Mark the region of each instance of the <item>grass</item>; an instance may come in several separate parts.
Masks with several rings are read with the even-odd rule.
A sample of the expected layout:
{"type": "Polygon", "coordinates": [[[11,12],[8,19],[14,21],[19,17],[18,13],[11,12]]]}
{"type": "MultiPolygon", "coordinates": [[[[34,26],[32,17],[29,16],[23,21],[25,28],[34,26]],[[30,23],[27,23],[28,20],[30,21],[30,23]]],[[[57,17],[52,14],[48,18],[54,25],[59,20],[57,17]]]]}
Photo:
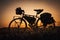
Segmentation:
{"type": "Polygon", "coordinates": [[[0,28],[0,40],[4,40],[2,39],[7,40],[59,40],[60,38],[60,27],[57,27],[53,29],[52,28],[48,28],[45,30],[44,30],[41,28],[38,29],[38,31],[36,31],[28,29],[24,30],[25,29],[12,28],[10,28],[10,30],[7,28],[0,28]]]}

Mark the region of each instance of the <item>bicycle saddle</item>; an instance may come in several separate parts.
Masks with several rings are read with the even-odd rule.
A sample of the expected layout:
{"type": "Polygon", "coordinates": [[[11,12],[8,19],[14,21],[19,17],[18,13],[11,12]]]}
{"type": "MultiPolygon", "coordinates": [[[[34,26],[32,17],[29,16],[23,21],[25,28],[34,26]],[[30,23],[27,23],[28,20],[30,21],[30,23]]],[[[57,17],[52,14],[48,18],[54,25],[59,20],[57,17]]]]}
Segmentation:
{"type": "Polygon", "coordinates": [[[37,14],[39,14],[44,10],[42,9],[35,9],[33,10],[37,12],[37,14]]]}

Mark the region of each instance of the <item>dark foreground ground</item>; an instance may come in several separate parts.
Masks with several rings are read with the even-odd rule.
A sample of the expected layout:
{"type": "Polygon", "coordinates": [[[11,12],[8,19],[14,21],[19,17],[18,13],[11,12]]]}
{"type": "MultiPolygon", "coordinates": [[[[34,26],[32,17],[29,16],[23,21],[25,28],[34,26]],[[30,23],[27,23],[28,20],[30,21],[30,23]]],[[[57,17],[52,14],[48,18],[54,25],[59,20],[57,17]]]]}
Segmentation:
{"type": "Polygon", "coordinates": [[[37,31],[33,31],[28,29],[27,30],[15,28],[10,28],[10,30],[7,28],[0,28],[0,40],[59,40],[60,38],[60,27],[57,27],[53,29],[51,28],[47,28],[49,29],[44,30],[41,28],[40,27],[37,33],[37,31]]]}

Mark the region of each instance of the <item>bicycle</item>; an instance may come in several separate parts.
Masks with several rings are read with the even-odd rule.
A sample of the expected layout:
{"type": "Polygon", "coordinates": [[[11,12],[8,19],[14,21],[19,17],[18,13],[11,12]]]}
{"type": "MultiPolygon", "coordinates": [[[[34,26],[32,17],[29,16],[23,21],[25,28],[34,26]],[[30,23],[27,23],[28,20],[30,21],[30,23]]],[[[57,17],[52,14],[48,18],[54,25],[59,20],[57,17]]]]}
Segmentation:
{"type": "MultiPolygon", "coordinates": [[[[27,25],[31,27],[33,30],[34,28],[37,29],[38,28],[39,22],[41,18],[40,19],[40,15],[38,18],[38,14],[39,14],[44,10],[42,9],[35,9],[34,11],[38,12],[35,14],[37,15],[27,15],[23,13],[23,14],[20,15],[18,10],[18,13],[20,16],[14,16],[12,21],[10,22],[8,27],[11,28],[9,27],[14,27],[23,28],[21,27],[27,28],[27,25]],[[20,18],[21,15],[23,16],[21,17],[20,18]],[[27,24],[28,21],[29,24],[27,24]],[[16,18],[17,17],[19,18],[16,18]]],[[[53,23],[55,22],[50,22],[50,24],[53,23]]],[[[44,24],[43,26],[46,26],[47,24],[46,25],[44,24]]],[[[22,10],[23,12],[25,11],[23,10],[22,10]]],[[[44,19],[43,18],[43,20],[44,20],[44,19]]],[[[55,24],[54,23],[54,25],[55,25],[55,24]]]]}

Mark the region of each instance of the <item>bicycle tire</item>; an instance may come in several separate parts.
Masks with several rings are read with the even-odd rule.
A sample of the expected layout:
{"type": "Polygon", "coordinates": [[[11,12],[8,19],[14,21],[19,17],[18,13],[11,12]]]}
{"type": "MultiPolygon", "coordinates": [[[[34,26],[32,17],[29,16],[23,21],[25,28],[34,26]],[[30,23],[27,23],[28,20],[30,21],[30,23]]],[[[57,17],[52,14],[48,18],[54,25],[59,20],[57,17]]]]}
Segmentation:
{"type": "Polygon", "coordinates": [[[14,19],[9,23],[8,28],[10,28],[12,23],[16,20],[17,20],[20,19],[18,20],[22,19],[22,22],[23,20],[25,24],[25,28],[27,28],[27,24],[25,20],[21,18],[17,18],[15,19],[14,19]]]}

